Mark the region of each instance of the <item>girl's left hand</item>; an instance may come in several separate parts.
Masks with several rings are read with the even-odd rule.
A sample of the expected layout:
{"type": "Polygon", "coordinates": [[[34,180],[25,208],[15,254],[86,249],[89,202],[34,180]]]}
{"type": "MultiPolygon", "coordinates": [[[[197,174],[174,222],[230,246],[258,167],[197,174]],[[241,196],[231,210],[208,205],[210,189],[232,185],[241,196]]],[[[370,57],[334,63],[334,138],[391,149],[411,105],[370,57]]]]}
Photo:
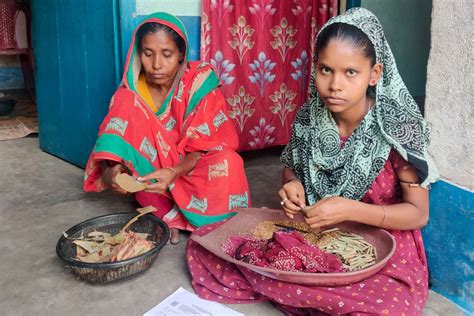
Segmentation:
{"type": "Polygon", "coordinates": [[[349,213],[351,208],[351,204],[352,200],[337,196],[335,197],[330,197],[324,198],[312,205],[304,208],[303,211],[305,218],[305,222],[313,228],[316,229],[324,226],[333,225],[344,221],[349,220],[349,213]]]}
{"type": "Polygon", "coordinates": [[[156,183],[147,183],[147,188],[143,191],[153,193],[162,193],[168,189],[171,184],[176,180],[176,174],[172,169],[162,168],[142,177],[137,178],[138,181],[145,181],[156,180],[156,183]]]}

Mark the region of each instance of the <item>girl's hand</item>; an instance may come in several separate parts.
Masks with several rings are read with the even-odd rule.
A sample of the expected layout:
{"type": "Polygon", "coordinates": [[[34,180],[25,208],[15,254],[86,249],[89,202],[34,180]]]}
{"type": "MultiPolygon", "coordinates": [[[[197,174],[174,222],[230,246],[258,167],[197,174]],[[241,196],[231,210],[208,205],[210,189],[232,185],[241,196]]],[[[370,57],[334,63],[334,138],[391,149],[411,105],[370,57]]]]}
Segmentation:
{"type": "Polygon", "coordinates": [[[291,218],[300,211],[306,206],[305,201],[305,195],[304,188],[302,184],[298,179],[295,179],[286,183],[285,183],[279,191],[278,194],[281,200],[281,204],[284,212],[287,217],[291,218]]]}
{"type": "Polygon", "coordinates": [[[155,180],[158,182],[149,184],[147,182],[147,188],[143,191],[153,193],[162,193],[168,189],[171,184],[175,181],[178,176],[176,172],[169,168],[162,168],[142,177],[138,177],[137,180],[145,182],[146,181],[155,180]]]}
{"type": "Polygon", "coordinates": [[[314,229],[317,229],[324,226],[333,225],[344,221],[349,220],[349,213],[351,209],[353,201],[349,199],[337,196],[338,197],[330,197],[324,198],[319,201],[313,205],[306,207],[303,211],[305,218],[305,222],[309,225],[314,229]]]}
{"type": "Polygon", "coordinates": [[[110,189],[115,193],[120,194],[128,194],[128,192],[120,187],[116,182],[115,180],[115,176],[121,173],[126,171],[126,168],[121,164],[117,164],[111,167],[106,167],[102,175],[102,179],[105,183],[109,185],[110,189]]]}

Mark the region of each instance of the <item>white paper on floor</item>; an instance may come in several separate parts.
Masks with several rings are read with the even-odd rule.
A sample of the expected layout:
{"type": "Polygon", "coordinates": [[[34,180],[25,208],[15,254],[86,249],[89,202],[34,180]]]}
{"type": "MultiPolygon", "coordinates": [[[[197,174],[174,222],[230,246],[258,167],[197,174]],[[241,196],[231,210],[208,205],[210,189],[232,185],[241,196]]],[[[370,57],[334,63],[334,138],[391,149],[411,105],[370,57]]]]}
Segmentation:
{"type": "Polygon", "coordinates": [[[244,314],[235,311],[219,303],[205,300],[200,298],[195,294],[188,291],[181,287],[160,303],[144,314],[144,316],[161,316],[184,315],[207,316],[244,316],[244,314]]]}

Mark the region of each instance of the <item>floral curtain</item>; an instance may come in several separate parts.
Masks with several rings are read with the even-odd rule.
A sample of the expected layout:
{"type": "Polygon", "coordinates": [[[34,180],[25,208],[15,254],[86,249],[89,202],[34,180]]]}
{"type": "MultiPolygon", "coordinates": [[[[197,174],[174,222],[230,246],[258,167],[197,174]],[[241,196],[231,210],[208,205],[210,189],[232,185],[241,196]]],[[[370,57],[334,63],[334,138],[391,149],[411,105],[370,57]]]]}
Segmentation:
{"type": "Polygon", "coordinates": [[[298,108],[306,101],[315,39],[318,30],[329,18],[337,14],[338,0],[202,0],[201,59],[211,62],[222,84],[221,89],[228,102],[230,115],[233,120],[240,135],[240,150],[248,150],[287,144],[291,133],[291,125],[298,108]]]}

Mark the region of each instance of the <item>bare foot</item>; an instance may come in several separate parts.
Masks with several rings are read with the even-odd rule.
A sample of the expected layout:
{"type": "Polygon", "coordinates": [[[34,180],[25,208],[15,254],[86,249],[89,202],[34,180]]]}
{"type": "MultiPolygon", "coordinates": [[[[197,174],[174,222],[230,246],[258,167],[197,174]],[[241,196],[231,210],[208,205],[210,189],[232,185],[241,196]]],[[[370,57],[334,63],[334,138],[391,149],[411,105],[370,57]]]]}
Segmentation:
{"type": "Polygon", "coordinates": [[[170,240],[169,240],[171,244],[178,244],[180,240],[179,235],[179,230],[176,228],[171,228],[170,231],[170,240]]]}

